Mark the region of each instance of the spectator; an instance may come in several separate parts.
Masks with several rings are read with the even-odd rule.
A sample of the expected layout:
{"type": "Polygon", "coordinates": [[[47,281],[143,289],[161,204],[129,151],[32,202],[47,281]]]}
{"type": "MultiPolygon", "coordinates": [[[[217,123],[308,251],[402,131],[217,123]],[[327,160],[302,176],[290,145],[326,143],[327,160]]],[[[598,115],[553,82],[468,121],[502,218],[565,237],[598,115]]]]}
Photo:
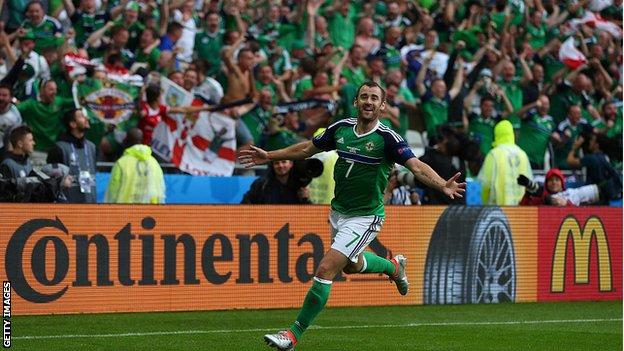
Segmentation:
{"type": "MultiPolygon", "coordinates": [[[[523,98],[523,103],[525,106],[532,103],[536,101],[540,95],[544,92],[545,87],[544,76],[544,69],[541,64],[535,63],[531,69],[531,80],[526,80],[521,81],[522,86],[523,98]]],[[[523,116],[519,114],[521,119],[523,116]]]]}
{"type": "Polygon", "coordinates": [[[123,156],[117,161],[113,167],[109,184],[105,196],[105,203],[131,203],[154,204],[161,204],[165,202],[165,183],[162,169],[154,157],[149,146],[140,143],[143,138],[142,133],[139,129],[134,128],[129,131],[126,141],[128,146],[125,150],[123,156]]]}
{"type": "Polygon", "coordinates": [[[478,178],[482,188],[482,198],[483,204],[488,205],[510,206],[517,205],[521,200],[524,191],[523,187],[517,184],[516,180],[521,173],[529,178],[533,178],[527,154],[515,144],[513,129],[512,123],[505,120],[498,123],[494,129],[494,147],[486,156],[482,167],[479,173],[478,178]]]}
{"type": "Polygon", "coordinates": [[[518,184],[524,186],[526,190],[525,194],[519,205],[524,205],[537,206],[542,205],[565,206],[575,206],[593,204],[599,204],[601,198],[607,198],[608,188],[592,184],[575,188],[566,189],[565,178],[559,169],[553,168],[547,173],[545,186],[540,184],[527,178],[522,175],[518,177],[518,184]]]}
{"type": "Polygon", "coordinates": [[[608,200],[622,199],[622,184],[621,175],[616,172],[611,165],[608,158],[604,153],[602,149],[606,143],[607,140],[605,136],[591,133],[583,133],[577,137],[570,150],[567,157],[567,164],[572,168],[586,167],[586,184],[595,184],[599,186],[603,186],[607,189],[606,193],[610,196],[602,198],[604,204],[608,204],[608,200]],[[580,158],[576,155],[577,150],[582,147],[586,155],[580,158]]]}
{"type": "Polygon", "coordinates": [[[384,204],[391,205],[421,205],[420,197],[417,192],[411,189],[410,187],[400,183],[398,180],[398,170],[393,170],[389,177],[388,184],[384,192],[384,204]]]}
{"type": "Polygon", "coordinates": [[[585,92],[591,89],[592,83],[590,79],[578,70],[569,75],[567,80],[557,86],[555,94],[552,97],[550,113],[549,114],[554,118],[556,123],[559,123],[565,120],[571,106],[576,105],[581,111],[581,115],[589,116],[587,109],[590,105],[589,97],[585,92]]]}
{"type": "Polygon", "coordinates": [[[250,49],[244,48],[239,51],[237,56],[238,60],[236,64],[232,61],[233,51],[242,44],[245,39],[241,37],[233,44],[222,51],[222,58],[227,68],[227,89],[225,95],[222,100],[222,103],[225,104],[251,97],[255,91],[255,85],[253,77],[254,57],[253,53],[250,49]]]}
{"type": "MultiPolygon", "coordinates": [[[[494,139],[494,126],[500,121],[500,117],[496,114],[494,97],[486,96],[481,99],[480,106],[480,114],[473,112],[468,115],[468,130],[472,138],[479,143],[481,152],[484,156],[491,150],[494,139]]],[[[473,94],[469,94],[465,101],[469,101],[473,94]]]]}
{"type": "Polygon", "coordinates": [[[8,179],[25,177],[29,175],[33,168],[32,164],[29,158],[30,154],[33,152],[35,143],[31,129],[27,126],[23,125],[17,127],[12,130],[9,137],[9,141],[11,145],[11,150],[7,153],[7,157],[0,163],[0,175],[8,179]]]}
{"type": "MultiPolygon", "coordinates": [[[[550,106],[550,101],[547,95],[540,95],[536,101],[523,107],[519,113],[522,119],[521,123],[520,136],[517,144],[527,153],[533,169],[544,169],[544,162],[546,151],[550,144],[550,142],[553,138],[552,134],[555,129],[554,119],[548,113],[550,106]],[[525,114],[526,109],[530,110],[525,114]]],[[[551,153],[551,158],[555,156],[551,153]]]]}
{"type": "Polygon", "coordinates": [[[62,0],[64,6],[68,16],[70,18],[76,33],[75,42],[76,40],[76,46],[80,48],[85,44],[88,37],[94,32],[103,27],[110,20],[109,13],[105,12],[99,12],[97,9],[95,0],[79,0],[79,7],[77,10],[75,7],[72,0],[62,0]]]}
{"type": "Polygon", "coordinates": [[[359,87],[366,79],[365,62],[365,51],[363,47],[355,43],[349,50],[346,63],[343,68],[341,73],[346,79],[349,84],[353,86],[359,87]]]}
{"type": "MultiPolygon", "coordinates": [[[[461,88],[463,80],[463,73],[462,69],[458,69],[451,90],[447,92],[447,88],[444,80],[440,78],[436,78],[431,82],[430,89],[427,89],[424,82],[426,73],[430,63],[436,52],[432,50],[425,59],[424,63],[418,74],[416,84],[418,92],[422,100],[423,116],[427,131],[427,135],[430,140],[434,140],[437,136],[437,127],[448,122],[448,110],[451,100],[455,98],[459,92],[461,88]]],[[[458,61],[461,67],[463,61],[460,58],[458,61]]]]}
{"type": "Polygon", "coordinates": [[[532,206],[545,205],[547,201],[547,197],[560,192],[566,190],[565,178],[560,169],[552,168],[547,173],[545,177],[545,184],[541,185],[521,174],[517,179],[518,184],[526,188],[525,194],[519,204],[525,206],[529,205],[532,206]]]}
{"type": "Polygon", "coordinates": [[[22,118],[20,113],[16,106],[13,103],[12,86],[0,82],[0,162],[3,158],[3,156],[7,150],[9,143],[9,136],[12,129],[22,124],[22,118]]]}
{"type": "Polygon", "coordinates": [[[355,10],[349,0],[337,0],[329,7],[325,8],[325,14],[328,19],[328,28],[331,40],[335,45],[344,49],[348,49],[352,47],[355,40],[355,25],[356,15],[355,10]]]}
{"type": "MultiPolygon", "coordinates": [[[[512,110],[508,118],[516,130],[520,128],[520,120],[516,113],[523,105],[523,91],[519,80],[516,76],[516,72],[514,64],[510,61],[502,61],[502,66],[501,75],[498,81],[498,85],[503,89],[505,98],[508,99],[511,104],[512,110]]],[[[531,80],[531,73],[522,55],[520,60],[523,64],[525,79],[531,80]]]]}
{"type": "Polygon", "coordinates": [[[357,31],[355,39],[355,44],[360,45],[364,50],[368,54],[372,54],[381,44],[380,40],[373,36],[375,28],[375,25],[373,19],[368,17],[363,17],[358,21],[357,31]]]}
{"type": "Polygon", "coordinates": [[[85,139],[85,133],[90,127],[88,119],[81,109],[73,109],[66,112],[63,116],[63,123],[67,132],[61,135],[55,145],[50,151],[47,158],[47,163],[60,163],[69,167],[69,174],[73,177],[75,181],[72,185],[65,193],[69,203],[96,203],[96,184],[95,180],[97,151],[95,145],[90,141],[85,139]]]}
{"type": "Polygon", "coordinates": [[[19,48],[14,55],[23,57],[25,62],[23,67],[22,74],[20,74],[18,83],[14,88],[16,97],[20,100],[24,100],[30,97],[36,96],[36,86],[42,81],[50,79],[50,70],[47,62],[44,57],[33,50],[35,46],[35,34],[29,31],[23,37],[19,39],[19,48]]]}
{"type": "Polygon", "coordinates": [[[285,160],[283,161],[274,161],[269,165],[269,169],[266,175],[255,180],[252,184],[250,190],[243,196],[242,204],[310,204],[308,187],[297,188],[289,181],[292,167],[293,169],[293,161],[285,160]]]}
{"type": "Polygon", "coordinates": [[[183,25],[177,22],[170,22],[167,27],[166,32],[160,39],[159,50],[162,52],[166,51],[173,52],[180,51],[180,49],[175,49],[178,42],[182,37],[184,29],[183,25]]]}
{"type": "Polygon", "coordinates": [[[566,170],[572,168],[572,166],[568,164],[568,154],[572,149],[574,142],[584,129],[587,124],[586,120],[582,118],[581,106],[577,105],[571,105],[568,109],[567,118],[558,124],[556,131],[552,134],[555,144],[555,164],[557,168],[566,170]]]}
{"type": "Polygon", "coordinates": [[[407,18],[403,17],[401,13],[401,9],[397,1],[390,1],[387,5],[387,10],[386,21],[384,25],[386,28],[393,27],[397,27],[404,28],[409,26],[413,23],[407,18]]]}
{"type": "MultiPolygon", "coordinates": [[[[460,149],[467,147],[466,136],[454,131],[448,127],[443,127],[441,130],[441,137],[434,146],[425,148],[425,154],[418,159],[427,164],[442,177],[452,176],[460,172],[462,175],[457,179],[464,183],[466,176],[466,168],[464,164],[464,159],[460,157],[460,149]]],[[[414,186],[425,188],[422,200],[423,204],[436,205],[452,205],[465,204],[465,197],[452,199],[440,192],[429,188],[421,184],[414,184],[414,186]]],[[[411,184],[410,180],[402,180],[401,183],[406,184],[411,184]]],[[[412,173],[404,173],[409,176],[412,173]]]]}
{"type": "Polygon", "coordinates": [[[138,45],[143,31],[147,28],[143,22],[139,20],[139,13],[141,9],[139,3],[135,1],[128,1],[123,11],[123,15],[115,21],[115,26],[121,26],[127,29],[129,34],[129,38],[126,47],[129,51],[134,51],[138,49],[138,45]]]}
{"type": "Polygon", "coordinates": [[[62,37],[63,29],[61,23],[56,18],[46,15],[44,8],[41,2],[35,0],[28,3],[25,13],[26,19],[23,24],[23,28],[32,32],[35,39],[35,51],[41,54],[44,47],[55,46],[57,45],[57,38],[62,37]]]}
{"type": "Polygon", "coordinates": [[[178,9],[174,9],[173,16],[174,23],[179,23],[182,25],[183,29],[180,37],[176,44],[180,49],[177,55],[177,59],[184,62],[189,63],[192,61],[195,42],[195,37],[200,20],[193,8],[194,4],[194,0],[185,0],[178,9]]]}
{"type": "Polygon", "coordinates": [[[211,12],[206,15],[206,24],[205,29],[201,30],[196,34],[194,47],[198,59],[204,61],[204,74],[210,76],[214,76],[220,71],[221,65],[221,56],[214,54],[220,52],[223,46],[224,35],[225,31],[220,27],[221,23],[221,19],[218,13],[211,12]]]}
{"type": "MultiPolygon", "coordinates": [[[[145,96],[145,100],[140,102],[139,111],[140,119],[138,123],[138,127],[142,132],[143,141],[141,142],[145,145],[151,145],[154,129],[160,121],[167,121],[171,118],[167,117],[169,113],[195,113],[209,109],[211,106],[194,106],[170,107],[161,103],[161,89],[159,85],[151,84],[146,87],[144,92],[145,96]]],[[[189,78],[183,83],[186,85],[188,79],[188,84],[193,84],[195,81],[189,78]]],[[[196,76],[196,72],[192,69],[192,73],[196,76]]]]}
{"type": "Polygon", "coordinates": [[[138,47],[135,52],[135,62],[140,63],[146,63],[149,71],[153,71],[157,69],[159,60],[161,53],[160,49],[158,47],[160,42],[157,38],[155,30],[151,28],[145,28],[142,32],[139,40],[138,47]]]}
{"type": "Polygon", "coordinates": [[[241,115],[241,120],[246,126],[252,135],[254,144],[258,145],[261,143],[263,135],[266,131],[268,127],[269,121],[273,113],[273,109],[274,105],[272,101],[272,92],[266,89],[262,89],[259,94],[260,94],[259,100],[257,104],[251,104],[243,109],[239,109],[237,113],[241,115]]]}
{"type": "Polygon", "coordinates": [[[45,160],[48,152],[54,145],[62,130],[62,117],[65,111],[74,108],[74,101],[71,99],[65,99],[57,96],[57,84],[53,81],[49,80],[41,83],[39,95],[38,99],[32,98],[28,99],[19,103],[17,107],[25,123],[32,128],[32,132],[36,142],[35,150],[32,155],[33,159],[33,164],[36,166],[46,164],[45,160]]]}

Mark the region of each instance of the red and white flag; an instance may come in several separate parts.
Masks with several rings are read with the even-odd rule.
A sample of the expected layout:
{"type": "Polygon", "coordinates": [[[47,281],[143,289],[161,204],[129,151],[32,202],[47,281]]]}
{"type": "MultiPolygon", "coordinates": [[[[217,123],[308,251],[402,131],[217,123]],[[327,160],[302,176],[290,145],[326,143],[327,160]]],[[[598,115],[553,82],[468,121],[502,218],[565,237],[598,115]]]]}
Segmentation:
{"type": "MultiPolygon", "coordinates": [[[[182,171],[196,175],[223,176],[231,176],[234,170],[236,149],[235,126],[235,121],[229,117],[220,113],[201,112],[193,116],[185,116],[181,114],[170,114],[155,127],[151,146],[155,154],[175,164],[182,171]]],[[[204,104],[198,99],[194,98],[192,94],[166,78],[161,77],[162,100],[169,106],[179,106],[200,105],[204,104]]]]}
{"type": "Polygon", "coordinates": [[[618,39],[622,37],[622,28],[614,23],[606,20],[602,18],[599,14],[596,14],[590,11],[585,11],[584,16],[580,19],[574,19],[570,21],[570,24],[573,29],[578,30],[578,25],[586,25],[591,28],[595,28],[599,30],[605,31],[609,33],[614,37],[618,39]]]}
{"type": "Polygon", "coordinates": [[[559,52],[559,60],[565,64],[568,67],[573,70],[587,63],[588,62],[586,58],[574,45],[574,38],[570,36],[561,46],[559,52]]]}

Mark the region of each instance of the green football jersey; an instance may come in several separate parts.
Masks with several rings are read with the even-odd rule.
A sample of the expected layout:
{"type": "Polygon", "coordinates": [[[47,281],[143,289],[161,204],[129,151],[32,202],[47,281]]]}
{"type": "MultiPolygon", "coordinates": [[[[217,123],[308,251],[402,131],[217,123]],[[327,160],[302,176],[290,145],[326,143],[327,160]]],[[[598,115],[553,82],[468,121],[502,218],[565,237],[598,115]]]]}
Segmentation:
{"type": "Polygon", "coordinates": [[[414,156],[406,142],[395,132],[378,122],[377,126],[367,133],[358,136],[355,130],[357,119],[351,118],[338,121],[327,128],[324,132],[313,139],[314,146],[324,151],[337,150],[339,158],[334,167],[335,194],[331,204],[332,209],[343,214],[353,216],[364,216],[371,215],[384,216],[383,194],[388,182],[388,177],[394,163],[404,164],[409,159],[414,156]]]}

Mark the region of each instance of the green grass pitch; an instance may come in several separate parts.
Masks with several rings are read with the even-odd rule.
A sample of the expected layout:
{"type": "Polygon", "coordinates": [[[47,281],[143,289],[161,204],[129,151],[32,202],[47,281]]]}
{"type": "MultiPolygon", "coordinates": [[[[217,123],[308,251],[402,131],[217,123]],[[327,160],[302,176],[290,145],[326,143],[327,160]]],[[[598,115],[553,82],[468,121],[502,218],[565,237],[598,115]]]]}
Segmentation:
{"type": "MultiPolygon", "coordinates": [[[[622,350],[622,301],[609,302],[543,303],[519,304],[374,307],[348,308],[326,308],[297,345],[296,350],[364,350],[383,351],[406,350],[567,350],[622,350]]],[[[262,340],[262,335],[290,325],[297,314],[297,310],[238,310],[233,311],[105,314],[37,316],[16,316],[12,318],[12,350],[169,350],[269,350],[262,340]]]]}

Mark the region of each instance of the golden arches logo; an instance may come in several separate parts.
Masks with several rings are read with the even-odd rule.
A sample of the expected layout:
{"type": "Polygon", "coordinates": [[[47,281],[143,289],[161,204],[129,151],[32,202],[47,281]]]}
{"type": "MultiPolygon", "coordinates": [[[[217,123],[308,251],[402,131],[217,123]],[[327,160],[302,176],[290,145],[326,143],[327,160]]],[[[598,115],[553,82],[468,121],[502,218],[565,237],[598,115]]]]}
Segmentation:
{"type": "Polygon", "coordinates": [[[577,219],[572,216],[568,216],[563,222],[560,227],[557,237],[554,252],[551,279],[551,293],[564,292],[564,283],[566,271],[566,259],[568,248],[568,237],[572,237],[572,247],[574,254],[574,280],[575,284],[589,284],[589,272],[591,260],[590,253],[591,255],[592,237],[596,238],[599,281],[599,291],[604,292],[612,291],[612,281],[611,262],[607,238],[603,225],[599,218],[592,216],[587,219],[584,228],[581,228],[577,219]]]}

